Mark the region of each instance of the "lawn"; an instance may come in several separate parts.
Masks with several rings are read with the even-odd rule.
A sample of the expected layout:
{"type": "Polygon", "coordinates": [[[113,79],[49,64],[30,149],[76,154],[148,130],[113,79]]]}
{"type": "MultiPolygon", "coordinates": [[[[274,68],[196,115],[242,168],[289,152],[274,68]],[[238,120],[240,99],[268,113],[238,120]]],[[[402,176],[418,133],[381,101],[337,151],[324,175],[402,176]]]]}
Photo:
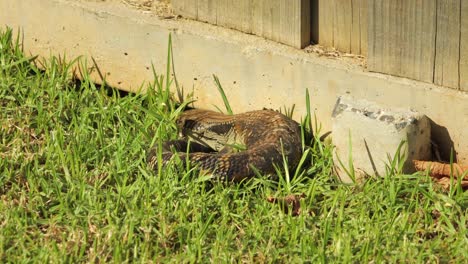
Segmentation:
{"type": "Polygon", "coordinates": [[[468,263],[468,194],[454,188],[449,192],[440,191],[425,174],[404,175],[399,173],[397,164],[384,178],[371,178],[360,184],[345,185],[336,180],[332,168],[332,144],[315,140],[311,145],[304,142],[303,166],[292,172],[280,172],[278,181],[260,177],[238,184],[213,181],[190,168],[179,168],[175,165],[165,167],[157,173],[149,169],[145,157],[149,147],[176,136],[175,120],[183,105],[176,104],[168,90],[174,82],[156,74],[153,82],[144,87],[150,92],[143,94],[123,93],[108,87],[95,85],[84,70],[82,81],[74,80],[69,61],[63,58],[40,60],[23,55],[19,42],[9,29],[0,29],[0,262],[71,262],[178,262],[306,262],[314,263],[335,262],[374,263],[389,262],[430,263],[439,262],[468,263]],[[281,205],[269,203],[267,197],[280,197],[290,194],[304,194],[299,216],[284,212],[281,205]]]}

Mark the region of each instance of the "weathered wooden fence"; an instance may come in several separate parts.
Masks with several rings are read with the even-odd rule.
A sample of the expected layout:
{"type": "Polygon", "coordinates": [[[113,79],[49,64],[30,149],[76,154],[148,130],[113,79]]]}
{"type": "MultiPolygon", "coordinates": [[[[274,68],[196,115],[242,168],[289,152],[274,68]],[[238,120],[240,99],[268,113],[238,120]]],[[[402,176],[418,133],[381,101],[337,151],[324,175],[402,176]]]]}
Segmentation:
{"type": "Polygon", "coordinates": [[[300,48],[310,44],[310,28],[311,24],[310,19],[310,0],[171,0],[175,11],[183,16],[205,22],[236,29],[244,32],[261,36],[279,42],[300,48]]]}
{"type": "Polygon", "coordinates": [[[311,0],[312,39],[314,43],[318,43],[325,46],[334,47],[343,52],[366,55],[368,39],[367,35],[368,29],[368,11],[367,6],[369,0],[311,0]]]}
{"type": "Polygon", "coordinates": [[[369,2],[369,40],[368,69],[374,71],[407,77],[449,87],[468,91],[468,1],[463,0],[374,0],[369,2]]]}
{"type": "Polygon", "coordinates": [[[368,70],[401,76],[462,90],[468,91],[468,0],[172,0],[175,11],[185,17],[223,26],[254,34],[299,48],[303,47],[313,42],[332,47],[344,52],[367,55],[368,61],[368,70]]]}

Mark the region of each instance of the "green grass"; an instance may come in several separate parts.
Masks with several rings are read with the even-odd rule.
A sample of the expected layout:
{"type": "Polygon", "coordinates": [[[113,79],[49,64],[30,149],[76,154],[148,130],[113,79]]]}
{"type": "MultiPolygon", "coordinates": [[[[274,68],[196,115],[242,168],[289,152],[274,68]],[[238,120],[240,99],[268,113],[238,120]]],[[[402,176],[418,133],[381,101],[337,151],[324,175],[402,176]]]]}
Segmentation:
{"type": "MultiPolygon", "coordinates": [[[[467,194],[455,189],[447,193],[438,191],[426,175],[402,175],[392,168],[385,177],[354,185],[342,185],[333,177],[331,158],[332,146],[318,141],[308,146],[305,134],[303,165],[296,172],[281,173],[278,182],[261,177],[239,184],[229,184],[210,181],[193,170],[178,170],[172,165],[155,173],[148,168],[145,159],[146,152],[151,145],[176,137],[174,120],[181,109],[172,100],[168,88],[173,82],[156,74],[147,94],[122,94],[106,87],[96,87],[86,74],[82,82],[74,82],[69,63],[57,58],[44,61],[45,71],[37,68],[38,61],[25,56],[10,30],[2,30],[0,37],[0,262],[142,262],[303,262],[400,262],[468,262],[467,211],[467,194]],[[304,193],[307,197],[301,201],[302,213],[296,217],[284,213],[279,205],[268,203],[265,197],[291,194],[304,193]]],[[[310,115],[306,115],[305,123],[312,123],[310,115]]]]}

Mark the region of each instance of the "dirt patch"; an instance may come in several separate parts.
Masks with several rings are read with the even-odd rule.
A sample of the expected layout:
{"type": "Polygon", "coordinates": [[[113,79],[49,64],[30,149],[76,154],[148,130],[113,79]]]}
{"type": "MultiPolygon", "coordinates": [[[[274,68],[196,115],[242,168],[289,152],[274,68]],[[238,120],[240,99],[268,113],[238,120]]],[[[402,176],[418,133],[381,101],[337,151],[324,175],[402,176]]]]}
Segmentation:
{"type": "Polygon", "coordinates": [[[138,10],[147,11],[152,13],[163,19],[172,19],[178,17],[174,13],[171,5],[170,0],[84,0],[82,1],[97,2],[117,2],[138,10]]]}
{"type": "Polygon", "coordinates": [[[127,5],[140,10],[150,11],[154,13],[159,17],[161,18],[168,19],[175,18],[176,16],[173,11],[172,7],[169,0],[123,0],[119,1],[127,5]]]}

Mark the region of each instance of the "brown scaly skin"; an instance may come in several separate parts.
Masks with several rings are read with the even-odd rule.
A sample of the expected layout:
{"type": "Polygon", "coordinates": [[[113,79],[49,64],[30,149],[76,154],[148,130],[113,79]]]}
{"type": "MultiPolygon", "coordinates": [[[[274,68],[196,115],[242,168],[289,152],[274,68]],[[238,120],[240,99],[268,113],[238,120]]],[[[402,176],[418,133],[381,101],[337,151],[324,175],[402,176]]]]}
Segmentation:
{"type": "MultiPolygon", "coordinates": [[[[255,176],[252,166],[264,175],[275,174],[274,164],[281,166],[283,162],[283,153],[286,158],[290,167],[295,167],[298,163],[302,154],[301,147],[301,133],[298,123],[278,112],[271,110],[260,110],[234,115],[226,115],[211,111],[198,109],[183,112],[176,122],[183,139],[165,142],[162,150],[163,162],[165,163],[172,158],[171,148],[175,149],[182,162],[186,160],[188,140],[190,140],[189,159],[192,164],[196,164],[201,170],[220,178],[232,181],[238,181],[255,176]],[[236,152],[233,145],[244,145],[245,149],[236,152]]],[[[157,151],[153,147],[148,156],[148,162],[152,168],[157,169],[157,151]]]]}

